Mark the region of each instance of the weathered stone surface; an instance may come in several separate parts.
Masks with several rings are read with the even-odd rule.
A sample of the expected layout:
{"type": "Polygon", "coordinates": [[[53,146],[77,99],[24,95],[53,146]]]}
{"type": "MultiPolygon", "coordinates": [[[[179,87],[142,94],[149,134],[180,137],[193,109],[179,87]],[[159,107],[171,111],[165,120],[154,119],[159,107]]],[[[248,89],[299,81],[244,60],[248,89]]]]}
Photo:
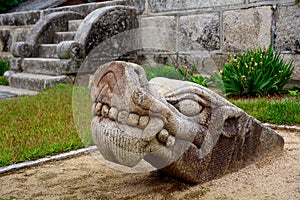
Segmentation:
{"type": "Polygon", "coordinates": [[[11,50],[12,54],[17,57],[34,57],[38,56],[39,44],[53,44],[55,37],[55,33],[61,31],[67,31],[68,27],[68,20],[79,19],[83,18],[80,14],[73,12],[59,12],[57,13],[50,14],[38,21],[38,22],[33,28],[30,33],[29,36],[25,42],[14,43],[11,50]]]}
{"type": "Polygon", "coordinates": [[[77,31],[78,27],[79,29],[80,24],[82,21],[83,20],[70,20],[68,24],[68,31],[77,31]]]}
{"type": "Polygon", "coordinates": [[[13,30],[13,42],[19,42],[26,41],[26,39],[27,39],[29,35],[31,30],[32,30],[33,26],[27,26],[25,27],[17,28],[13,30]]]}
{"type": "Polygon", "coordinates": [[[148,52],[139,52],[137,53],[137,57],[134,61],[134,62],[139,64],[139,65],[158,66],[177,66],[177,54],[166,53],[160,52],[162,53],[148,52]]]}
{"type": "Polygon", "coordinates": [[[275,41],[275,48],[280,51],[291,51],[300,53],[300,8],[294,5],[292,6],[279,6],[277,12],[276,27],[275,36],[276,34],[275,41]]]}
{"type": "Polygon", "coordinates": [[[194,54],[179,54],[178,61],[178,66],[179,68],[192,70],[193,66],[195,69],[195,73],[200,73],[200,74],[205,76],[209,76],[216,72],[218,70],[218,66],[213,57],[215,57],[216,56],[211,54],[207,51],[203,51],[202,53],[194,54]]]}
{"type": "Polygon", "coordinates": [[[101,8],[90,13],[83,21],[80,25],[76,33],[75,37],[75,41],[83,45],[86,55],[94,48],[102,42],[111,37],[120,33],[137,27],[136,12],[134,8],[125,6],[108,6],[110,7],[101,8]]]}
{"type": "Polygon", "coordinates": [[[242,4],[245,2],[242,0],[222,0],[218,1],[204,0],[198,1],[200,0],[188,0],[184,1],[164,0],[149,0],[149,6],[150,12],[156,12],[175,11],[182,10],[195,9],[218,6],[233,5],[242,4]]]}
{"type": "Polygon", "coordinates": [[[270,6],[265,6],[263,7],[253,8],[249,9],[229,11],[225,11],[223,15],[223,34],[224,50],[228,52],[236,51],[240,51],[259,46],[262,47],[264,46],[267,47],[270,45],[272,18],[272,10],[270,6]]]}
{"type": "Polygon", "coordinates": [[[219,13],[212,13],[208,14],[192,15],[180,17],[180,27],[179,31],[184,34],[185,38],[180,38],[180,50],[210,50],[208,51],[217,50],[220,48],[220,18],[219,13]]]}
{"type": "Polygon", "coordinates": [[[25,89],[29,90],[40,91],[58,84],[71,84],[72,82],[71,78],[67,76],[61,75],[63,76],[49,76],[36,74],[20,73],[13,73],[8,79],[9,85],[12,87],[25,89]]]}
{"type": "Polygon", "coordinates": [[[76,32],[72,32],[68,31],[69,32],[56,32],[54,36],[54,43],[58,43],[57,44],[64,41],[74,40],[74,39],[76,32]]]}
{"type": "Polygon", "coordinates": [[[12,40],[10,32],[12,32],[8,29],[0,29],[0,51],[5,52],[9,52],[9,51],[11,44],[11,40],[12,40]]]}
{"type": "Polygon", "coordinates": [[[22,60],[22,64],[21,64],[23,72],[28,73],[38,74],[51,75],[58,75],[57,68],[59,65],[60,61],[59,59],[41,58],[25,58],[22,60]]]}
{"type": "Polygon", "coordinates": [[[37,44],[49,44],[54,43],[54,38],[55,32],[60,32],[67,31],[68,27],[68,21],[71,20],[82,19],[82,15],[78,13],[72,12],[56,12],[58,13],[54,13],[47,15],[37,22],[37,23],[32,30],[29,37],[27,41],[28,43],[37,44]]]}
{"type": "Polygon", "coordinates": [[[300,55],[288,55],[284,54],[283,57],[286,62],[289,62],[292,58],[294,66],[294,70],[292,76],[292,80],[299,81],[300,81],[300,55]]]}
{"type": "Polygon", "coordinates": [[[137,14],[142,14],[145,10],[146,4],[146,0],[127,0],[127,1],[126,5],[134,7],[137,9],[137,14]]]}
{"type": "Polygon", "coordinates": [[[36,23],[40,18],[41,16],[40,11],[27,11],[29,12],[24,12],[14,13],[4,14],[0,15],[0,25],[21,26],[26,25],[32,25],[36,23]]]}
{"type": "Polygon", "coordinates": [[[59,43],[57,47],[57,53],[59,58],[62,59],[68,59],[72,58],[77,59],[83,59],[85,54],[83,51],[85,51],[84,50],[81,44],[77,42],[73,41],[65,41],[60,43],[59,43]]]}
{"type": "Polygon", "coordinates": [[[17,28],[14,26],[4,26],[0,28],[0,52],[10,52],[10,50],[12,46],[13,43],[20,41],[25,41],[27,37],[30,30],[31,30],[31,26],[25,26],[21,28],[17,28]]]}
{"type": "MultiPolygon", "coordinates": [[[[249,0],[249,3],[262,2],[265,0],[249,0]]],[[[271,1],[275,1],[279,2],[279,0],[269,0],[271,1]]],[[[289,0],[290,2],[294,2],[295,1],[289,0]]]]}
{"type": "Polygon", "coordinates": [[[44,15],[47,15],[51,13],[65,11],[71,11],[79,13],[84,16],[86,16],[90,13],[97,9],[109,6],[122,5],[126,5],[126,1],[122,0],[116,0],[112,1],[96,3],[92,3],[77,5],[61,7],[56,8],[52,8],[44,10],[44,15]]]}
{"type": "Polygon", "coordinates": [[[18,72],[22,71],[22,58],[17,57],[13,57],[9,60],[10,64],[10,69],[13,71],[18,71],[18,72]]]}
{"type": "Polygon", "coordinates": [[[57,51],[57,44],[41,44],[43,45],[39,45],[38,51],[39,53],[38,52],[39,57],[44,58],[58,58],[57,51]]]}
{"type": "Polygon", "coordinates": [[[13,95],[14,96],[32,95],[35,95],[39,92],[24,89],[20,89],[7,86],[0,86],[0,93],[4,93],[13,95]]]}
{"type": "Polygon", "coordinates": [[[154,17],[140,18],[139,23],[139,31],[141,31],[140,36],[141,42],[140,46],[144,47],[145,48],[153,46],[157,46],[158,47],[163,51],[176,52],[177,35],[176,28],[176,18],[173,16],[161,16],[157,17],[154,17]]]}
{"type": "Polygon", "coordinates": [[[17,42],[12,45],[11,50],[12,55],[16,57],[31,57],[32,55],[36,55],[37,53],[36,46],[35,48],[34,44],[26,42],[17,42]]]}
{"type": "Polygon", "coordinates": [[[243,167],[254,160],[267,155],[273,155],[283,151],[284,139],[273,130],[266,127],[237,107],[208,89],[193,83],[163,78],[155,78],[148,82],[143,69],[137,64],[121,62],[111,62],[100,66],[90,81],[91,96],[94,103],[93,108],[94,117],[91,125],[93,138],[95,143],[105,159],[126,166],[133,167],[143,159],[155,167],[173,176],[192,182],[202,182],[207,181],[231,171],[243,167]]]}

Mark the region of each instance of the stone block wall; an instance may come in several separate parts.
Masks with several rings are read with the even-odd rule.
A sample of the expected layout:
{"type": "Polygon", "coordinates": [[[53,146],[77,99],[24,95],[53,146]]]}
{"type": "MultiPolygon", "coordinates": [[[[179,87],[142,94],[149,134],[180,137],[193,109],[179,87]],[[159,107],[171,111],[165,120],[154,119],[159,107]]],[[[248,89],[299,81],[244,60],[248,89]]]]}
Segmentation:
{"type": "MultiPolygon", "coordinates": [[[[300,7],[296,6],[294,0],[275,0],[271,1],[259,0],[187,0],[183,1],[171,0],[135,0],[140,3],[139,7],[143,12],[139,17],[139,22],[140,28],[146,29],[150,27],[155,28],[163,29],[170,34],[166,34],[162,45],[163,49],[148,50],[142,49],[140,58],[144,58],[139,63],[155,63],[175,65],[181,67],[184,65],[190,66],[194,65],[200,73],[206,74],[210,74],[217,69],[222,67],[226,60],[228,52],[232,53],[245,51],[250,48],[259,47],[267,47],[272,44],[276,50],[281,52],[287,60],[293,58],[296,69],[293,78],[300,81],[300,7]]],[[[151,42],[148,41],[153,39],[148,37],[146,42],[150,43],[161,42],[155,39],[151,42]]],[[[152,29],[152,34],[161,36],[161,34],[152,29]]]]}

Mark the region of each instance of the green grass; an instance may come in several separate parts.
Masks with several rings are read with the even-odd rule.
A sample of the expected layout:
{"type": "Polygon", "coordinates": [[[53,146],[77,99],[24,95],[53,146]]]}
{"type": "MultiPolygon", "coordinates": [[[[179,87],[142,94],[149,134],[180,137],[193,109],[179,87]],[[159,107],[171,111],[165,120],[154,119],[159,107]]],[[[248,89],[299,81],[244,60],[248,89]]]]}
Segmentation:
{"type": "Polygon", "coordinates": [[[300,96],[296,97],[279,99],[273,98],[263,98],[249,99],[245,99],[231,100],[231,102],[247,112],[249,114],[261,121],[270,123],[275,124],[296,125],[300,126],[300,96]]]}
{"type": "Polygon", "coordinates": [[[29,96],[6,100],[1,100],[0,103],[0,166],[3,166],[23,161],[35,159],[83,147],[81,140],[77,133],[73,120],[72,103],[72,91],[73,87],[69,85],[60,85],[45,91],[35,96],[29,96]]]}

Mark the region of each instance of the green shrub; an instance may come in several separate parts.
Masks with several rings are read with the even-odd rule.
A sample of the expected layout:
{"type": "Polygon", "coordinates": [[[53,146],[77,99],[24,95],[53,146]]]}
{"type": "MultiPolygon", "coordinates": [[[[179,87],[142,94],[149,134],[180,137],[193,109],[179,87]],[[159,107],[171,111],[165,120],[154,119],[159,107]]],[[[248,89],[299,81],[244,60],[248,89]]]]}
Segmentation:
{"type": "Polygon", "coordinates": [[[10,1],[4,0],[0,0],[0,13],[4,13],[10,10],[15,7],[28,0],[8,0],[10,1]]]}
{"type": "Polygon", "coordinates": [[[4,60],[0,59],[0,76],[3,76],[4,73],[9,70],[9,62],[4,60]]]}
{"type": "Polygon", "coordinates": [[[9,62],[5,61],[1,59],[0,60],[0,85],[8,85],[8,83],[3,76],[5,72],[9,70],[9,62]]]}
{"type": "Polygon", "coordinates": [[[146,73],[147,77],[148,81],[149,80],[156,77],[163,77],[180,80],[183,80],[184,77],[173,67],[169,66],[153,66],[155,67],[149,66],[143,66],[144,69],[146,73]]]}
{"type": "Polygon", "coordinates": [[[224,71],[220,70],[220,75],[221,75],[225,90],[227,96],[231,95],[238,96],[261,96],[278,94],[282,92],[285,84],[289,81],[293,71],[293,62],[292,60],[287,63],[284,61],[279,52],[274,52],[271,45],[267,50],[262,48],[250,50],[246,53],[242,53],[234,56],[229,55],[229,61],[225,65],[223,70],[224,71]]]}
{"type": "Polygon", "coordinates": [[[0,76],[0,85],[8,86],[6,85],[8,85],[8,83],[5,78],[0,76]]]}
{"type": "Polygon", "coordinates": [[[194,66],[193,65],[191,70],[190,71],[187,67],[183,69],[181,69],[179,68],[178,70],[180,74],[185,78],[183,79],[191,82],[196,83],[202,86],[207,87],[207,80],[201,75],[200,74],[196,75],[195,72],[196,71],[194,66]]]}

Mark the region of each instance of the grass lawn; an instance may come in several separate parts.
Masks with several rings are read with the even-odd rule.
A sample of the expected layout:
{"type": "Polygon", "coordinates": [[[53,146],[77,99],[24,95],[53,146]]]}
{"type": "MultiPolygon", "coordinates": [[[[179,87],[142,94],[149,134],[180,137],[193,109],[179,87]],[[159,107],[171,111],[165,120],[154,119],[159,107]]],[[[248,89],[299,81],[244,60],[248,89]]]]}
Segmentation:
{"type": "Polygon", "coordinates": [[[297,97],[281,98],[280,99],[276,98],[263,98],[247,99],[229,100],[233,103],[248,113],[262,122],[266,122],[279,125],[283,124],[288,125],[296,125],[300,126],[300,96],[298,95],[297,97]]]}
{"type": "Polygon", "coordinates": [[[3,166],[27,160],[39,158],[82,147],[84,147],[78,135],[73,121],[72,104],[72,86],[68,85],[59,85],[52,89],[49,89],[35,96],[28,96],[12,99],[0,101],[0,166],[3,166]]]}
{"type": "MultiPolygon", "coordinates": [[[[67,85],[59,85],[34,96],[28,96],[5,100],[0,100],[0,166],[3,166],[28,160],[31,160],[83,147],[91,143],[89,133],[89,127],[91,116],[91,104],[88,90],[84,88],[74,89],[73,102],[72,99],[73,86],[67,85]],[[78,129],[80,134],[76,133],[78,129]]],[[[246,112],[262,121],[277,124],[300,125],[300,96],[296,98],[280,99],[270,99],[230,100],[235,104],[245,110],[246,112]]]]}

